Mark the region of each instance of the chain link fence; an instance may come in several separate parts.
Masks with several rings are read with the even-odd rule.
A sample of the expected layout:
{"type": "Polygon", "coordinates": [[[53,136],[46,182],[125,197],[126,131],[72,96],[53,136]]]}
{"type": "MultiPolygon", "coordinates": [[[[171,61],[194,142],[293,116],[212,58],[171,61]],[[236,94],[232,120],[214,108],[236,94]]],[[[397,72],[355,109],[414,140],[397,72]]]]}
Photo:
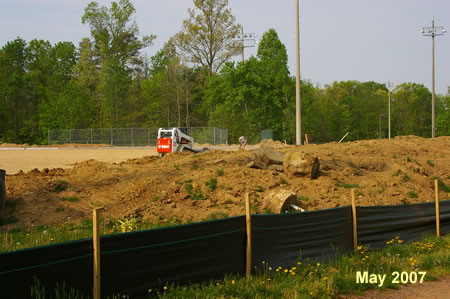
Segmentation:
{"type": "MultiPolygon", "coordinates": [[[[103,129],[74,129],[48,130],[48,144],[104,144],[114,146],[156,146],[158,128],[107,128],[103,129]]],[[[221,144],[228,144],[228,129],[209,127],[190,127],[188,128],[180,128],[181,131],[194,138],[195,143],[200,144],[210,144],[214,145],[221,144]]]]}

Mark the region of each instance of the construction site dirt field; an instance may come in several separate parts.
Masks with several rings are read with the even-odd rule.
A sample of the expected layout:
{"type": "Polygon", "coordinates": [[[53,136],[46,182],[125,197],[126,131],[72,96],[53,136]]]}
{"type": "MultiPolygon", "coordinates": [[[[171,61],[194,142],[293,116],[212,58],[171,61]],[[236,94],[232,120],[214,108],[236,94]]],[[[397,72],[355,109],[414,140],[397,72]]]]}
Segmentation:
{"type": "Polygon", "coordinates": [[[142,221],[185,223],[245,214],[244,197],[246,192],[252,192],[252,213],[268,213],[261,200],[270,193],[283,191],[295,192],[307,211],[345,206],[351,203],[350,188],[355,188],[358,206],[393,205],[434,201],[433,178],[441,179],[440,200],[449,199],[448,188],[450,184],[450,137],[427,139],[411,136],[383,140],[375,140],[302,146],[287,146],[278,142],[268,141],[240,151],[234,145],[201,153],[172,153],[158,159],[154,148],[123,149],[109,148],[91,148],[41,149],[37,147],[24,149],[2,148],[0,152],[0,168],[6,169],[7,203],[2,217],[14,216],[17,221],[2,228],[32,227],[60,225],[68,222],[76,224],[91,217],[93,207],[104,207],[102,218],[114,220],[133,216],[142,221]],[[266,146],[283,153],[303,151],[318,157],[320,162],[319,176],[315,179],[291,175],[281,171],[246,167],[254,148],[266,146]]]}

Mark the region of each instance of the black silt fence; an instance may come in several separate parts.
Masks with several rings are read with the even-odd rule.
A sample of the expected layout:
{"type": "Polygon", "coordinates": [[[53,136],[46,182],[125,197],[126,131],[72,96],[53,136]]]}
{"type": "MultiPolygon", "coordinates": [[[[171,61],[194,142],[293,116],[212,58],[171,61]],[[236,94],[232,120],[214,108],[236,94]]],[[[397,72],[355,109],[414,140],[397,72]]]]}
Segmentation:
{"type": "MultiPolygon", "coordinates": [[[[407,205],[384,206],[372,207],[356,207],[358,238],[358,243],[368,245],[372,248],[377,248],[384,247],[387,241],[398,236],[404,241],[412,241],[421,239],[425,233],[435,232],[436,228],[435,207],[435,203],[423,203],[407,205]]],[[[450,232],[450,201],[440,201],[440,232],[443,234],[450,232]]]]}
{"type": "MultiPolygon", "coordinates": [[[[226,219],[152,230],[122,234],[102,236],[100,240],[101,246],[101,286],[103,298],[119,293],[129,295],[133,298],[146,298],[148,289],[158,289],[169,283],[183,284],[221,278],[226,274],[245,275],[246,254],[246,221],[244,215],[226,219]]],[[[273,267],[294,265],[299,259],[320,259],[334,257],[339,253],[351,252],[352,248],[352,221],[351,206],[293,214],[269,215],[252,215],[252,266],[261,266],[262,260],[273,267]]],[[[92,239],[81,240],[0,254],[0,298],[29,298],[35,276],[45,288],[48,296],[52,297],[56,284],[77,290],[85,296],[92,296],[93,270],[92,239]]],[[[404,241],[419,239],[424,233],[435,233],[435,203],[424,203],[411,205],[376,207],[357,207],[358,243],[375,248],[384,246],[386,242],[399,234],[404,241]]],[[[441,234],[450,232],[450,201],[440,201],[441,234]]]]}
{"type": "Polygon", "coordinates": [[[314,259],[326,257],[334,257],[338,253],[350,252],[353,248],[352,225],[351,206],[317,211],[306,212],[297,214],[252,215],[252,264],[258,267],[262,265],[263,262],[267,263],[274,268],[279,266],[286,267],[294,264],[300,259],[314,259]]]}
{"type": "Polygon", "coordinates": [[[73,241],[49,246],[45,246],[0,254],[0,298],[30,298],[31,294],[31,288],[34,282],[34,278],[38,279],[41,285],[45,287],[46,293],[53,297],[56,286],[62,287],[63,284],[84,294],[92,294],[93,268],[93,254],[92,239],[84,239],[86,240],[73,241]]]}

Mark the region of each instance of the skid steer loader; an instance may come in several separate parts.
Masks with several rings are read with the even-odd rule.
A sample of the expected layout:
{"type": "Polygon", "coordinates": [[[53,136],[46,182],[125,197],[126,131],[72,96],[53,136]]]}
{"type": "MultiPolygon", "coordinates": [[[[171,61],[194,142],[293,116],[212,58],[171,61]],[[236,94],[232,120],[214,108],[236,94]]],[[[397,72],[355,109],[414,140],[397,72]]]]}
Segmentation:
{"type": "Polygon", "coordinates": [[[157,148],[158,156],[161,157],[165,154],[173,152],[185,152],[187,151],[197,153],[206,151],[209,148],[205,148],[198,150],[193,148],[194,140],[192,137],[184,133],[178,128],[173,128],[169,129],[159,128],[158,130],[157,143],[157,148]]]}

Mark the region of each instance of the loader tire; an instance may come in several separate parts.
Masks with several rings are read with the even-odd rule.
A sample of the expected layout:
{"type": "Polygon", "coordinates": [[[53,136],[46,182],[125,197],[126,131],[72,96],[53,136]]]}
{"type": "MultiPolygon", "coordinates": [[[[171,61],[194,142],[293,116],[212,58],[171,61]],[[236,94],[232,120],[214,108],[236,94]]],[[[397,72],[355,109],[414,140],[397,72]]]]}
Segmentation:
{"type": "Polygon", "coordinates": [[[6,189],[4,181],[5,177],[5,172],[4,170],[0,170],[0,214],[3,210],[6,202],[6,189]]]}

